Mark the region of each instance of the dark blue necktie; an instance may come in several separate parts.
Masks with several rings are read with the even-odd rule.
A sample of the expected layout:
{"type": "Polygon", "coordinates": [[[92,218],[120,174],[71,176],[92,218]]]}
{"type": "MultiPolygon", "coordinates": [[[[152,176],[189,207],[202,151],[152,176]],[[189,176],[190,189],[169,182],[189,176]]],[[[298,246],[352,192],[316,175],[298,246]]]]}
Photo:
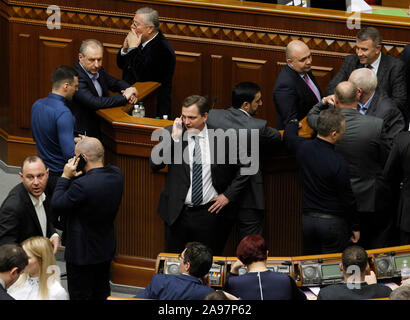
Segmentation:
{"type": "Polygon", "coordinates": [[[195,143],[193,155],[193,166],[192,189],[192,197],[191,197],[193,206],[194,205],[199,205],[202,203],[203,197],[202,171],[202,166],[201,151],[199,141],[199,137],[192,137],[195,141],[195,143]]]}

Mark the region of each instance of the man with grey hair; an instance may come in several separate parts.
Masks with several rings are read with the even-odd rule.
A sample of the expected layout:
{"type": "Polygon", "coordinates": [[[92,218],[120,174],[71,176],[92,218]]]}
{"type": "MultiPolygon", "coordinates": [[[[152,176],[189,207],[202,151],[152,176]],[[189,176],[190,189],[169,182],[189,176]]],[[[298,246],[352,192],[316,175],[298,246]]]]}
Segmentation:
{"type": "Polygon", "coordinates": [[[349,180],[349,167],[347,162],[335,151],[335,147],[342,137],[345,129],[345,119],[342,113],[337,109],[320,111],[317,121],[317,138],[309,139],[298,136],[298,127],[299,121],[295,119],[291,120],[286,127],[284,134],[284,140],[291,151],[295,153],[300,172],[302,183],[302,209],[303,251],[305,255],[342,252],[351,242],[356,243],[360,237],[359,224],[356,203],[349,180]]]}
{"type": "Polygon", "coordinates": [[[384,247],[387,240],[386,226],[389,219],[386,208],[388,204],[385,200],[386,190],[382,175],[383,169],[388,155],[389,147],[388,140],[384,131],[383,120],[372,116],[361,114],[357,109],[360,92],[352,82],[345,81],[340,83],[336,86],[334,95],[323,98],[323,101],[315,105],[309,113],[307,119],[310,126],[314,129],[318,128],[317,120],[321,111],[328,109],[340,109],[346,120],[346,127],[344,135],[336,147],[336,151],[344,157],[349,164],[351,186],[357,202],[357,208],[360,214],[361,227],[361,245],[367,249],[384,247]]]}
{"type": "Polygon", "coordinates": [[[133,84],[136,82],[153,81],[161,83],[157,98],[156,115],[162,118],[163,115],[171,116],[171,101],[172,79],[174,72],[176,61],[174,50],[168,41],[159,29],[159,21],[158,12],[151,8],[144,7],[137,10],[131,26],[131,30],[124,40],[122,48],[119,51],[117,57],[117,66],[123,70],[122,78],[129,83],[133,84]]]}
{"type": "Polygon", "coordinates": [[[106,73],[102,67],[104,46],[97,40],[93,39],[88,39],[82,42],[79,52],[79,60],[75,65],[74,69],[77,71],[79,80],[78,90],[74,96],[71,110],[76,119],[75,128],[75,133],[100,138],[101,135],[99,123],[99,118],[95,112],[99,109],[125,105],[129,103],[134,104],[137,102],[137,90],[126,82],[115,78],[106,73]],[[109,91],[121,93],[120,95],[110,96],[109,91]]]}
{"type": "Polygon", "coordinates": [[[377,76],[379,89],[387,94],[401,111],[407,124],[409,117],[409,112],[407,104],[407,91],[405,75],[405,66],[402,61],[387,54],[382,53],[382,38],[378,30],[373,27],[367,27],[360,30],[356,37],[356,55],[347,55],[339,71],[329,84],[326,90],[327,95],[333,94],[335,88],[340,82],[348,80],[352,71],[356,69],[365,67],[371,69],[377,76]]]}
{"type": "Polygon", "coordinates": [[[308,112],[321,98],[321,94],[319,86],[311,70],[312,66],[312,56],[309,47],[303,42],[299,40],[293,40],[286,46],[286,59],[287,65],[284,66],[276,81],[273,92],[273,97],[277,119],[276,129],[284,129],[286,125],[290,120],[296,118],[300,121],[306,116],[308,112]]]}
{"type": "Polygon", "coordinates": [[[65,241],[65,256],[67,271],[68,290],[71,300],[105,300],[110,294],[110,265],[115,253],[116,245],[114,222],[122,198],[124,179],[119,167],[104,164],[104,148],[97,138],[85,137],[78,142],[75,149],[75,157],[71,158],[64,167],[64,171],[57,183],[52,199],[52,207],[58,210],[64,210],[66,221],[66,228],[62,236],[65,241]],[[82,159],[82,166],[79,160],[82,159]]]}
{"type": "Polygon", "coordinates": [[[353,71],[350,76],[348,81],[353,83],[357,87],[359,94],[358,109],[361,114],[370,115],[380,118],[384,120],[383,124],[385,129],[386,135],[389,141],[389,145],[391,146],[395,137],[402,131],[405,129],[405,121],[403,115],[390,98],[381,90],[377,86],[377,82],[378,82],[376,74],[367,68],[361,68],[353,71]]]}

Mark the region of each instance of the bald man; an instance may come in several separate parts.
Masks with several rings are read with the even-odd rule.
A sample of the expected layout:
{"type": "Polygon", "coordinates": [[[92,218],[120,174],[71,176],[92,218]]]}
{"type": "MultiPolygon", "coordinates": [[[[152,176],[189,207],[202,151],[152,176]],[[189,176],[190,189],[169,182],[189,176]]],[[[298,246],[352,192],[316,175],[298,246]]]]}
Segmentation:
{"type": "Polygon", "coordinates": [[[296,119],[300,120],[304,118],[312,107],[321,100],[321,91],[311,70],[312,64],[312,58],[310,50],[306,44],[299,40],[292,40],[286,48],[286,59],[287,65],[284,66],[276,81],[273,93],[273,97],[276,113],[276,125],[277,129],[284,129],[289,120],[296,119]]]}
{"type": "Polygon", "coordinates": [[[405,129],[405,120],[402,114],[393,101],[393,100],[388,97],[385,92],[378,87],[378,82],[377,75],[371,70],[367,68],[361,68],[353,71],[350,76],[348,81],[354,84],[358,90],[359,95],[358,108],[359,112],[366,115],[371,115],[383,119],[383,124],[386,135],[389,142],[389,146],[393,145],[393,140],[399,133],[405,129]]]}
{"type": "Polygon", "coordinates": [[[97,138],[85,137],[78,142],[75,149],[75,157],[71,158],[64,167],[64,171],[56,186],[52,199],[52,207],[66,212],[66,229],[62,235],[66,245],[65,254],[67,272],[68,288],[71,300],[105,300],[110,294],[109,274],[111,261],[114,256],[116,245],[116,241],[114,229],[114,221],[122,198],[124,178],[119,168],[111,165],[104,166],[104,148],[97,138]],[[77,171],[82,156],[86,163],[81,171],[77,171]]]}

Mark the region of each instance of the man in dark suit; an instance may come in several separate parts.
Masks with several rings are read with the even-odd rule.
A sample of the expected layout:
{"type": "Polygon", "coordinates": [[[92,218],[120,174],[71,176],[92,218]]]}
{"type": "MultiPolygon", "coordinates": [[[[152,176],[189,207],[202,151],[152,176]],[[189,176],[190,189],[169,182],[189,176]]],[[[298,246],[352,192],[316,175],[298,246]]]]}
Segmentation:
{"type": "Polygon", "coordinates": [[[19,244],[4,244],[0,246],[0,300],[15,300],[7,293],[7,289],[15,282],[16,282],[20,275],[24,270],[28,263],[28,257],[26,253],[23,249],[19,244]]]}
{"type": "Polygon", "coordinates": [[[103,164],[104,148],[97,138],[85,137],[78,142],[75,149],[76,157],[69,160],[65,167],[62,175],[57,182],[52,199],[53,208],[64,211],[66,215],[66,228],[63,234],[65,241],[65,257],[67,272],[68,288],[71,300],[105,300],[110,294],[110,264],[115,253],[116,245],[114,222],[121,201],[123,190],[123,175],[118,167],[103,164]],[[85,158],[84,167],[76,171],[81,157],[85,158]],[[83,172],[86,172],[83,176],[78,176],[83,172]]]}
{"type": "Polygon", "coordinates": [[[381,298],[385,298],[389,297],[392,291],[390,287],[382,284],[378,284],[375,276],[371,277],[366,282],[366,276],[371,274],[370,268],[368,262],[368,256],[366,251],[360,246],[354,245],[345,249],[342,254],[342,262],[340,265],[340,269],[343,273],[344,277],[344,283],[331,285],[325,287],[321,289],[318,296],[318,300],[360,300],[381,298]]]}
{"type": "Polygon", "coordinates": [[[393,215],[396,221],[394,223],[397,227],[399,231],[399,239],[400,245],[406,245],[410,243],[410,168],[409,164],[410,158],[410,131],[399,133],[395,140],[384,169],[383,174],[393,194],[400,194],[397,209],[397,213],[393,215]]]}
{"type": "Polygon", "coordinates": [[[54,247],[54,253],[56,253],[60,242],[59,235],[57,234],[52,222],[50,203],[50,198],[46,196],[45,192],[48,180],[49,172],[44,163],[38,156],[30,156],[25,159],[22,164],[20,175],[22,182],[16,186],[11,190],[1,206],[0,211],[0,244],[7,243],[19,243],[33,236],[40,236],[49,237],[54,247]]]}
{"type": "Polygon", "coordinates": [[[273,94],[273,98],[276,110],[277,122],[276,129],[284,129],[289,120],[294,119],[302,120],[313,106],[321,99],[321,91],[311,70],[312,64],[312,58],[310,50],[306,44],[299,40],[292,40],[286,48],[286,59],[287,65],[284,66],[275,83],[273,94]]]}
{"type": "Polygon", "coordinates": [[[407,104],[407,91],[405,79],[405,67],[403,62],[387,54],[381,53],[382,45],[382,39],[378,30],[372,27],[368,27],[360,30],[356,37],[356,54],[347,56],[344,61],[339,71],[329,84],[326,90],[326,95],[331,95],[339,82],[347,81],[352,71],[356,69],[366,67],[371,69],[377,74],[378,82],[378,88],[384,91],[393,101],[400,110],[408,124],[409,116],[409,112],[407,104]]]}
{"type": "Polygon", "coordinates": [[[82,42],[79,54],[79,60],[74,67],[78,74],[78,90],[74,96],[71,110],[76,119],[75,128],[75,132],[85,135],[101,139],[99,120],[96,111],[103,108],[107,108],[124,105],[129,103],[134,104],[137,102],[137,90],[126,82],[115,78],[106,73],[102,67],[103,57],[103,45],[97,40],[93,39],[89,39],[82,42]],[[109,91],[123,93],[115,96],[110,96],[109,91]]]}
{"type": "Polygon", "coordinates": [[[179,275],[155,274],[152,279],[151,283],[134,297],[137,298],[163,300],[203,300],[206,295],[214,291],[211,287],[208,286],[209,280],[208,274],[212,264],[212,254],[211,250],[201,243],[195,242],[189,242],[179,257],[179,275]]]}
{"type": "Polygon", "coordinates": [[[249,178],[249,175],[241,175],[238,162],[229,163],[229,147],[226,142],[225,136],[220,136],[216,133],[215,128],[206,124],[209,108],[208,100],[202,96],[195,95],[185,98],[182,107],[182,116],[175,119],[173,126],[169,126],[159,132],[163,140],[153,148],[150,159],[151,168],[156,172],[168,165],[168,171],[164,188],[161,195],[157,212],[165,222],[166,252],[181,252],[187,242],[194,241],[200,242],[211,248],[214,255],[221,255],[230,232],[230,203],[237,201],[249,178]]]}
{"type": "Polygon", "coordinates": [[[410,44],[406,45],[400,57],[400,59],[404,62],[406,70],[406,78],[407,90],[407,94],[408,110],[410,110],[410,44]]]}
{"type": "Polygon", "coordinates": [[[350,76],[348,81],[353,83],[357,87],[359,95],[358,108],[360,113],[377,117],[383,119],[383,124],[390,147],[391,146],[395,137],[402,131],[405,130],[405,121],[403,115],[390,98],[381,90],[377,86],[377,75],[368,68],[361,68],[353,71],[350,76]]]}
{"type": "Polygon", "coordinates": [[[176,61],[174,50],[168,41],[159,29],[159,20],[158,11],[145,7],[137,10],[131,26],[131,30],[124,40],[122,48],[119,51],[117,57],[117,66],[123,70],[123,79],[132,85],[134,82],[153,81],[161,83],[158,93],[156,115],[162,118],[165,115],[171,116],[171,96],[172,82],[176,61]]]}
{"type": "MultiPolygon", "coordinates": [[[[262,235],[263,231],[264,215],[265,204],[264,197],[263,179],[261,170],[262,162],[262,155],[268,151],[277,143],[281,141],[281,135],[277,130],[267,126],[266,120],[252,118],[256,114],[258,109],[262,104],[261,94],[259,86],[250,82],[241,82],[235,86],[232,92],[232,107],[226,110],[220,110],[214,109],[209,112],[207,124],[224,130],[233,129],[238,131],[246,129],[248,137],[250,137],[252,129],[256,129],[258,133],[259,145],[254,161],[259,163],[259,169],[256,174],[250,176],[248,183],[244,191],[235,205],[236,218],[238,222],[239,232],[240,239],[250,234],[257,234],[262,235]],[[262,148],[265,152],[259,152],[262,148]]],[[[247,149],[251,151],[252,145],[252,139],[247,139],[247,149]]]]}
{"type": "Polygon", "coordinates": [[[388,155],[389,145],[384,131],[382,119],[362,114],[357,110],[357,105],[359,93],[355,85],[350,82],[342,82],[336,87],[334,96],[325,97],[322,102],[314,106],[308,115],[308,123],[315,130],[317,126],[317,119],[321,110],[335,107],[340,109],[346,120],[346,128],[343,137],[337,145],[336,150],[349,164],[350,179],[353,192],[355,196],[360,217],[361,244],[367,249],[384,247],[387,240],[386,224],[389,220],[385,210],[387,205],[384,197],[386,190],[382,177],[383,168],[388,155]]]}

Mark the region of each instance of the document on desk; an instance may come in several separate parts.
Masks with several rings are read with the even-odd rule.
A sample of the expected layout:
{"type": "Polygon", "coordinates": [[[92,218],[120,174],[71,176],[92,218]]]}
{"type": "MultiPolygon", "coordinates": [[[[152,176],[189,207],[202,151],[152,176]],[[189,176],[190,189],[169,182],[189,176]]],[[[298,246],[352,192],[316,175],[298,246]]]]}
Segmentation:
{"type": "Polygon", "coordinates": [[[317,296],[319,294],[320,288],[321,287],[309,287],[309,290],[317,296]]]}
{"type": "Polygon", "coordinates": [[[393,290],[397,288],[398,287],[400,286],[393,282],[385,282],[387,283],[382,283],[385,285],[389,287],[393,290]]]}

